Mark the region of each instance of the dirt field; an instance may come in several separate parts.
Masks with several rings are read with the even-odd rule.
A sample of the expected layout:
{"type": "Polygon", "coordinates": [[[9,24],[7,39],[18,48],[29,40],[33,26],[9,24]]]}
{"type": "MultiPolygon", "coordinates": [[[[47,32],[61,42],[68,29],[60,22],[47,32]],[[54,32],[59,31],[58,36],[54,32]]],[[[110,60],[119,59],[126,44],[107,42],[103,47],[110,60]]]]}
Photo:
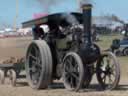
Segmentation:
{"type": "Polygon", "coordinates": [[[12,38],[10,38],[0,39],[0,60],[5,60],[10,57],[15,57],[19,58],[24,56],[26,51],[26,49],[31,40],[31,37],[18,37],[20,38],[16,37],[18,38],[14,37],[12,38]]]}
{"type": "MultiPolygon", "coordinates": [[[[18,80],[18,83],[16,87],[13,87],[6,82],[5,85],[0,85],[0,96],[128,96],[128,62],[128,57],[121,57],[117,58],[119,59],[121,71],[121,78],[120,83],[117,89],[113,91],[102,91],[98,90],[100,89],[94,74],[94,77],[92,81],[92,83],[89,89],[84,89],[77,93],[68,91],[67,90],[63,88],[63,86],[59,80],[60,83],[54,84],[53,88],[50,88],[46,90],[39,90],[39,91],[31,89],[27,84],[26,80],[18,80]]],[[[17,38],[11,39],[9,38],[5,40],[4,39],[0,40],[0,58],[1,60],[9,57],[10,56],[15,56],[20,57],[24,56],[26,48],[30,41],[30,38],[17,38]],[[14,42],[16,43],[11,43],[14,42]],[[17,44],[18,42],[18,46],[17,44]]],[[[108,48],[108,47],[110,44],[111,40],[109,40],[107,36],[100,38],[104,41],[102,41],[98,43],[102,48],[103,49],[108,48]]],[[[112,37],[115,38],[117,37],[112,37]]]]}

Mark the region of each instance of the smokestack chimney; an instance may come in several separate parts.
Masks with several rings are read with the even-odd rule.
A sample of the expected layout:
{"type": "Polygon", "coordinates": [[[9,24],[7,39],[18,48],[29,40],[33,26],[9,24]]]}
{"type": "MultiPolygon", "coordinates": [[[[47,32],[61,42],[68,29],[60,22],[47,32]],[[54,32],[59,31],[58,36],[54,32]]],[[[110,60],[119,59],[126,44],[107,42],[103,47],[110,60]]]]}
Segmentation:
{"type": "Polygon", "coordinates": [[[80,7],[82,7],[83,13],[83,19],[84,33],[84,41],[86,44],[84,45],[91,46],[92,43],[91,36],[92,38],[91,33],[91,24],[92,10],[92,5],[90,4],[84,4],[80,7]]]}
{"type": "Polygon", "coordinates": [[[79,51],[79,53],[85,65],[86,64],[91,64],[95,62],[99,57],[100,56],[100,52],[99,49],[100,51],[99,47],[94,44],[93,43],[91,37],[92,37],[91,34],[91,23],[92,11],[92,7],[91,3],[85,3],[87,4],[82,4],[82,7],[81,5],[83,12],[83,19],[84,33],[83,32],[84,36],[84,42],[81,47],[79,51]]]}

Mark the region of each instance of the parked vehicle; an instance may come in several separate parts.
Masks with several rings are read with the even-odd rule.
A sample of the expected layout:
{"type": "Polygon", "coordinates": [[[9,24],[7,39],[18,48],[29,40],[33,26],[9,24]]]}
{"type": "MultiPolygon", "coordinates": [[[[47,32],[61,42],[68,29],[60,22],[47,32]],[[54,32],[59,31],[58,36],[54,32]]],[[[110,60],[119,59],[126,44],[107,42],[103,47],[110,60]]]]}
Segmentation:
{"type": "Polygon", "coordinates": [[[121,55],[128,56],[128,24],[126,24],[125,27],[125,31],[121,32],[123,33],[123,38],[121,39],[117,39],[113,40],[111,47],[113,53],[114,52],[116,55],[120,56],[121,55]]]}

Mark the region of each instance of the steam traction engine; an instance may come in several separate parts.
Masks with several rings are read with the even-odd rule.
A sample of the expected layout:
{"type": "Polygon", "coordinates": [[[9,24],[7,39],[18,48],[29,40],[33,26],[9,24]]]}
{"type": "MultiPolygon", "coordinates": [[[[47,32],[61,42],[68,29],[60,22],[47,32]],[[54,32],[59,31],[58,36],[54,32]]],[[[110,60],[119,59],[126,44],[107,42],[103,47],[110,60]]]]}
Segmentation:
{"type": "Polygon", "coordinates": [[[50,85],[53,80],[63,78],[63,82],[66,89],[70,90],[77,91],[81,88],[88,87],[91,81],[93,74],[96,73],[97,78],[99,82],[99,83],[103,89],[108,89],[110,90],[115,88],[118,84],[120,77],[120,68],[116,58],[111,52],[101,52],[99,47],[95,44],[92,42],[91,31],[91,11],[92,5],[88,4],[82,6],[83,12],[83,14],[79,13],[61,13],[49,15],[38,19],[26,22],[23,23],[23,27],[29,27],[35,25],[34,29],[35,28],[40,25],[46,24],[49,28],[49,32],[46,33],[42,32],[42,35],[37,35],[40,39],[32,41],[27,50],[26,57],[26,65],[25,63],[27,77],[29,85],[33,88],[36,89],[40,89],[40,88],[44,89],[48,87],[48,85],[50,85]],[[96,69],[95,66],[95,62],[96,64],[96,69]]]}

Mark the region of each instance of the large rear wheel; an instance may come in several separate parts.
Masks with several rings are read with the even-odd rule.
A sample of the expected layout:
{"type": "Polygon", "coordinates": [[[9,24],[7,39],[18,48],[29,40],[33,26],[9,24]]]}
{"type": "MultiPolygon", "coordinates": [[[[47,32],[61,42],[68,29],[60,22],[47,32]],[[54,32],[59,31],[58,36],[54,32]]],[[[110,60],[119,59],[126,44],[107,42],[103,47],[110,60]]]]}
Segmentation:
{"type": "Polygon", "coordinates": [[[52,76],[52,57],[49,46],[48,45],[44,40],[36,40],[34,41],[29,45],[26,56],[26,61],[25,65],[26,73],[27,77],[26,75],[29,84],[32,88],[37,89],[43,89],[47,88],[50,83],[52,76]]]}
{"type": "Polygon", "coordinates": [[[100,58],[97,63],[96,69],[96,73],[98,81],[102,88],[102,89],[107,90],[111,90],[117,87],[118,84],[120,79],[120,67],[118,62],[114,54],[110,52],[105,52],[100,58]]]}
{"type": "Polygon", "coordinates": [[[69,52],[65,57],[63,62],[64,66],[63,79],[64,87],[65,85],[66,89],[73,91],[78,91],[82,86],[84,79],[84,67],[81,59],[80,56],[73,52],[69,52]]]}

